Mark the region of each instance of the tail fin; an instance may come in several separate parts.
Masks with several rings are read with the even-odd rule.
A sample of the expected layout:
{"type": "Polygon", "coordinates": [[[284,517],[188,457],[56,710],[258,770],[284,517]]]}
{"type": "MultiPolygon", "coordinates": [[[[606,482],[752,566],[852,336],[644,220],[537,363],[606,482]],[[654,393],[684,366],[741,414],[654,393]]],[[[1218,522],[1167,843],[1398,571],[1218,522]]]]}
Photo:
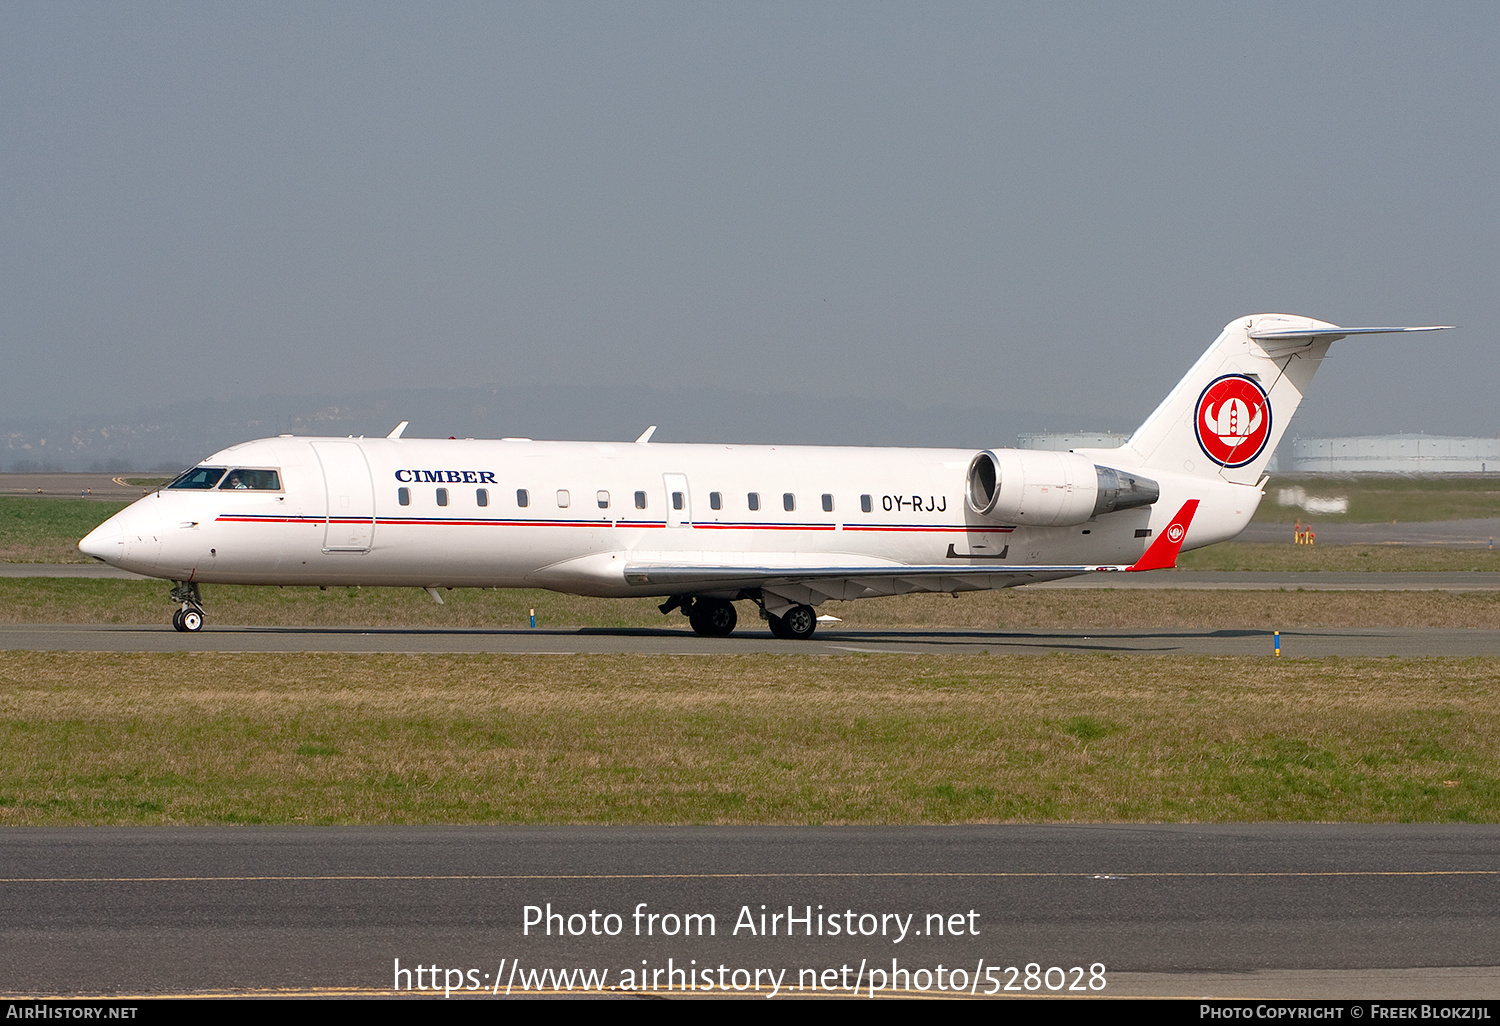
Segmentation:
{"type": "Polygon", "coordinates": [[[1439,330],[1446,326],[1345,328],[1308,318],[1281,314],[1262,314],[1237,319],[1231,323],[1125,445],[1140,459],[1140,467],[1214,474],[1236,485],[1258,482],[1331,343],[1348,335],[1439,330]]]}

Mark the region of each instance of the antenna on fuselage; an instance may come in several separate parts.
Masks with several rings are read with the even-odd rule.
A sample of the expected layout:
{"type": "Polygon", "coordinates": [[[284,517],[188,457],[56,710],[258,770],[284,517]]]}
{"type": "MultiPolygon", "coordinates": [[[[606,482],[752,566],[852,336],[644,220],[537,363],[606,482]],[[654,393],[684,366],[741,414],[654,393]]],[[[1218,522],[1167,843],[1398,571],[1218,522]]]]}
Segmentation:
{"type": "Polygon", "coordinates": [[[647,444],[657,428],[656,424],[649,427],[635,440],[636,444],[647,444]]]}
{"type": "Polygon", "coordinates": [[[410,422],[403,420],[386,436],[389,439],[399,439],[410,422]]]}

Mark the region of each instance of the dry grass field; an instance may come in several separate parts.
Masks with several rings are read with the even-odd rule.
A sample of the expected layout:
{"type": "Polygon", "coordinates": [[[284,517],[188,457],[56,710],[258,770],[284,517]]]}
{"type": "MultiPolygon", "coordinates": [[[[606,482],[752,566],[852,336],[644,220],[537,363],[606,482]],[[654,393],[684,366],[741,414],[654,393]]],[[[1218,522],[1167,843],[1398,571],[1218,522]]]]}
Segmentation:
{"type": "Polygon", "coordinates": [[[1500,821],[1500,665],[1494,660],[1296,660],[1080,656],[600,657],[119,655],[0,653],[0,824],[463,823],[938,823],[1016,821],[1500,821]]]}
{"type": "Polygon", "coordinates": [[[1468,548],[1432,546],[1364,545],[1328,545],[1300,546],[1285,544],[1227,542],[1184,553],[1177,564],[1187,570],[1297,572],[1439,572],[1500,571],[1500,551],[1477,547],[1468,548]]]}
{"type": "Polygon", "coordinates": [[[77,548],[78,540],[128,504],[120,502],[32,497],[0,496],[0,562],[37,562],[82,563],[91,562],[77,548]]]}

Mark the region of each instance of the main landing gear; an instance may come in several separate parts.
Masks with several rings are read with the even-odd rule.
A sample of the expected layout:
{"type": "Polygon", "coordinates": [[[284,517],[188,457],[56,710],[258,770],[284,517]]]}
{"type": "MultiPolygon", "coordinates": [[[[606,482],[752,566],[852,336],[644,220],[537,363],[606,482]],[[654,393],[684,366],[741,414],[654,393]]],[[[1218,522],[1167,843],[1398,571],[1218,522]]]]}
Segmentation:
{"type": "MultiPolygon", "coordinates": [[[[679,595],[671,597],[658,607],[664,614],[680,609],[688,618],[695,633],[705,637],[728,637],[737,626],[737,613],[733,602],[726,599],[679,595]]],[[[813,607],[805,604],[792,606],[784,615],[779,616],[768,613],[758,593],[742,593],[739,597],[752,599],[758,603],[774,637],[786,640],[806,640],[812,636],[817,627],[817,613],[813,607]]]]}
{"type": "Polygon", "coordinates": [[[737,613],[732,602],[724,599],[702,598],[691,596],[673,596],[658,607],[665,614],[680,607],[696,634],[707,637],[728,637],[737,626],[737,613]]]}
{"type": "Polygon", "coordinates": [[[689,621],[695,633],[707,637],[727,637],[732,633],[737,623],[737,611],[730,601],[719,599],[700,599],[695,601],[689,614],[689,621]]]}
{"type": "Polygon", "coordinates": [[[813,607],[803,604],[794,606],[782,616],[766,613],[771,632],[775,637],[786,640],[806,640],[812,636],[817,627],[817,614],[813,607]]]}
{"type": "Polygon", "coordinates": [[[196,632],[202,629],[205,620],[200,589],[197,583],[174,582],[169,596],[172,601],[181,603],[181,607],[172,614],[172,623],[174,629],[180,632],[196,632]]]}

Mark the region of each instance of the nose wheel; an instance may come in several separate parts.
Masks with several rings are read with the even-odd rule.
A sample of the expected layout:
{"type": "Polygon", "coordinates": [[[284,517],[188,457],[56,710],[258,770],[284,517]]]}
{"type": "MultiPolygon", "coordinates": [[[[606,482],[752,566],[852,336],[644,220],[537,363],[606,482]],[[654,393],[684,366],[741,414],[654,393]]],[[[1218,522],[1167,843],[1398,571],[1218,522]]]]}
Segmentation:
{"type": "Polygon", "coordinates": [[[172,618],[172,624],[177,631],[184,632],[195,632],[200,631],[204,623],[204,614],[200,609],[192,608],[186,608],[175,611],[172,618]]]}
{"type": "Polygon", "coordinates": [[[194,633],[202,629],[205,621],[200,590],[196,583],[175,582],[169,597],[172,601],[181,603],[181,607],[172,614],[172,624],[174,629],[180,632],[194,633]]]}

